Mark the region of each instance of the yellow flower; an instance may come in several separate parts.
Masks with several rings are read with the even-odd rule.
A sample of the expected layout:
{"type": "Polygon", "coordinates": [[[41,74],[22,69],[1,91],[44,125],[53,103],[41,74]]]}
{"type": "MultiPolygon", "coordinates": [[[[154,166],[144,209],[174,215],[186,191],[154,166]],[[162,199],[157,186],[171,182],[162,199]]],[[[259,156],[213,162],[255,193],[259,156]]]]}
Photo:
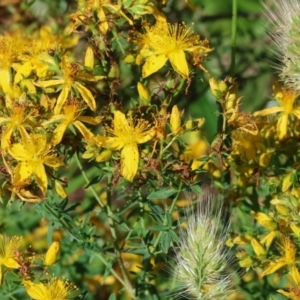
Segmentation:
{"type": "Polygon", "coordinates": [[[19,268],[20,266],[16,259],[16,252],[14,252],[18,249],[21,239],[21,238],[14,236],[15,237],[10,237],[2,235],[0,235],[0,285],[2,281],[2,266],[15,269],[19,268]]]}
{"type": "Polygon", "coordinates": [[[97,17],[97,21],[94,22],[97,23],[99,29],[101,33],[106,34],[109,28],[109,26],[106,15],[109,14],[109,15],[114,14],[114,18],[111,18],[111,22],[116,16],[120,17],[120,16],[127,20],[130,25],[133,25],[133,22],[125,14],[122,10],[123,5],[115,4],[111,4],[112,0],[78,0],[78,11],[70,16],[74,22],[73,31],[80,25],[85,25],[90,22],[91,17],[94,13],[97,17]]]}
{"type": "Polygon", "coordinates": [[[89,90],[79,82],[79,80],[95,82],[106,77],[104,76],[93,76],[87,73],[80,71],[80,68],[78,64],[70,62],[68,58],[65,55],[62,60],[61,65],[63,75],[63,79],[58,79],[42,81],[38,81],[35,85],[45,88],[55,86],[62,86],[62,89],[57,101],[54,111],[55,114],[59,114],[64,104],[72,90],[72,88],[76,90],[87,104],[91,110],[96,111],[96,103],[93,95],[90,90],[89,90]]]}
{"type": "Polygon", "coordinates": [[[4,116],[0,117],[0,125],[6,128],[2,131],[1,138],[1,149],[6,150],[10,145],[11,137],[15,130],[17,130],[21,136],[22,140],[28,139],[28,134],[25,128],[26,125],[30,127],[30,122],[28,118],[30,114],[28,114],[26,105],[16,101],[12,104],[12,108],[8,105],[8,101],[6,101],[6,107],[8,112],[8,116],[4,116]]]}
{"type": "Polygon", "coordinates": [[[60,123],[53,132],[53,136],[51,140],[52,145],[56,145],[60,143],[66,130],[69,125],[74,125],[80,132],[86,140],[90,139],[93,135],[90,131],[83,123],[87,123],[92,125],[96,125],[100,123],[103,117],[95,117],[95,118],[88,116],[79,116],[83,109],[80,108],[80,102],[75,99],[69,99],[63,108],[63,114],[54,115],[49,120],[44,122],[42,126],[46,127],[50,124],[56,122],[60,122],[60,123]]]}
{"type": "Polygon", "coordinates": [[[197,160],[204,157],[206,157],[209,146],[208,142],[202,138],[199,138],[197,141],[191,144],[186,146],[186,149],[184,153],[181,157],[184,161],[188,163],[192,160],[191,170],[195,170],[204,166],[207,162],[208,161],[203,161],[197,160]]]}
{"type": "Polygon", "coordinates": [[[108,138],[105,136],[95,135],[97,136],[93,136],[89,139],[85,140],[86,144],[87,143],[86,147],[86,151],[83,153],[82,158],[87,159],[96,159],[97,162],[102,162],[106,161],[110,159],[112,155],[112,151],[108,149],[104,148],[106,147],[108,138]]]}
{"type": "Polygon", "coordinates": [[[107,132],[111,134],[107,141],[110,150],[121,150],[121,172],[122,176],[128,180],[132,181],[138,169],[139,157],[139,153],[137,144],[145,143],[152,139],[155,135],[155,130],[150,128],[150,124],[146,121],[141,119],[136,122],[136,125],[131,116],[127,119],[123,113],[119,111],[115,111],[114,114],[113,128],[107,128],[107,132]]]}
{"type": "Polygon", "coordinates": [[[271,262],[268,268],[261,273],[260,278],[262,278],[267,275],[271,274],[275,272],[279,269],[287,265],[288,266],[293,266],[298,258],[296,258],[296,248],[294,244],[290,238],[288,237],[284,237],[283,243],[283,247],[282,247],[284,252],[283,256],[278,259],[274,262],[274,261],[271,262]]]}
{"type": "Polygon", "coordinates": [[[283,88],[279,91],[275,86],[275,99],[279,102],[280,106],[278,107],[273,107],[262,110],[255,113],[254,116],[265,116],[276,113],[281,112],[277,120],[277,124],[276,128],[279,139],[283,139],[287,134],[289,120],[291,116],[295,116],[296,118],[300,119],[300,106],[295,106],[294,108],[295,101],[298,96],[295,91],[283,88]]]}
{"type": "Polygon", "coordinates": [[[233,144],[232,149],[232,155],[236,155],[238,156],[243,160],[248,162],[256,158],[258,159],[259,155],[265,151],[265,147],[262,141],[262,139],[260,135],[253,135],[253,134],[249,132],[239,131],[235,131],[232,135],[233,144]]]}
{"type": "Polygon", "coordinates": [[[201,41],[199,36],[191,31],[185,24],[169,24],[163,21],[157,21],[157,23],[152,27],[147,24],[144,27],[146,32],[143,35],[138,33],[134,41],[136,43],[140,45],[140,54],[145,62],[142,73],[143,77],[146,77],[156,72],[164,66],[167,61],[169,61],[175,71],[185,78],[189,78],[189,69],[185,53],[187,52],[205,57],[212,49],[208,48],[208,40],[201,41]]]}
{"type": "Polygon", "coordinates": [[[1,77],[0,85],[0,89],[2,89],[5,93],[10,95],[13,93],[12,86],[12,72],[11,68],[14,63],[18,61],[18,53],[22,51],[22,48],[20,43],[12,37],[10,36],[0,36],[0,79],[1,77]],[[18,43],[19,44],[17,46],[16,43],[18,43]],[[20,46],[20,48],[17,47],[20,46]]]}
{"type": "Polygon", "coordinates": [[[75,294],[73,297],[72,294],[75,290],[76,292],[76,287],[72,284],[66,281],[62,281],[62,280],[58,278],[53,278],[55,279],[50,280],[46,283],[35,283],[29,280],[24,280],[23,283],[29,296],[35,300],[62,300],[75,298],[75,294]]]}
{"type": "Polygon", "coordinates": [[[291,271],[289,275],[288,276],[289,280],[292,284],[293,285],[289,288],[289,292],[287,292],[283,290],[278,290],[276,291],[284,295],[289,299],[295,300],[299,300],[300,298],[300,275],[298,270],[296,266],[294,264],[291,268],[291,271]]]}
{"type": "Polygon", "coordinates": [[[47,189],[48,180],[44,164],[55,169],[63,164],[52,152],[51,145],[47,141],[46,136],[41,134],[33,134],[26,142],[24,141],[12,145],[8,150],[9,154],[18,161],[18,165],[16,167],[14,171],[14,183],[17,184],[29,178],[33,175],[38,185],[42,191],[45,196],[47,189]]]}

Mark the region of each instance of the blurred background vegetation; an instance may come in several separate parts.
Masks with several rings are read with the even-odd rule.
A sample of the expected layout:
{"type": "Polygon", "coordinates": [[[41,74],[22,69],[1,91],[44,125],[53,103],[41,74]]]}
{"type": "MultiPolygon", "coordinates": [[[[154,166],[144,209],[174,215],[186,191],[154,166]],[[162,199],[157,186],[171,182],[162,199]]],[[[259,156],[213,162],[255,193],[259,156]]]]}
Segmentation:
{"type": "MultiPolygon", "coordinates": [[[[108,295],[114,290],[119,288],[109,275],[105,281],[110,288],[105,288],[100,285],[106,274],[104,266],[95,257],[91,263],[89,255],[83,251],[79,252],[72,249],[72,239],[63,237],[54,219],[46,225],[37,212],[42,211],[37,206],[33,214],[33,206],[26,204],[20,209],[21,203],[14,203],[8,211],[4,204],[0,206],[0,232],[13,235],[24,235],[26,239],[25,245],[30,245],[37,251],[44,251],[54,234],[63,239],[59,270],[54,270],[62,273],[81,288],[90,289],[85,299],[108,299],[108,295]],[[81,274],[98,274],[102,272],[104,276],[100,277],[86,276],[81,274]],[[74,257],[69,257],[72,252],[74,257]]],[[[258,0],[238,1],[237,45],[235,77],[239,85],[239,95],[242,99],[241,109],[250,112],[261,108],[265,105],[272,94],[272,83],[275,73],[268,62],[276,60],[272,49],[271,41],[266,32],[262,3],[258,0]]],[[[193,23],[193,30],[209,40],[213,50],[204,66],[215,79],[223,79],[228,75],[231,61],[231,42],[232,0],[190,0],[194,8],[189,7],[184,0],[169,0],[164,9],[170,23],[183,21],[188,24],[193,23]]],[[[70,0],[0,0],[0,33],[25,26],[28,31],[50,23],[54,28],[67,26],[69,22],[68,15],[76,9],[76,1],[70,0]]],[[[217,106],[214,98],[209,89],[208,76],[204,74],[195,78],[189,88],[187,94],[181,92],[174,101],[181,109],[185,109],[186,116],[199,117],[205,117],[204,134],[211,142],[217,133],[217,106]]],[[[85,183],[75,164],[69,166],[69,174],[65,174],[69,181],[68,191],[70,204],[75,204],[80,202],[79,215],[84,216],[84,212],[92,205],[96,205],[91,196],[84,187],[85,183]]],[[[240,299],[266,299],[270,293],[256,282],[251,288],[251,283],[244,284],[244,292],[240,299]]],[[[105,227],[101,228],[101,216],[90,215],[85,218],[79,218],[78,222],[86,222],[97,226],[99,230],[103,231],[101,236],[105,237],[105,227]]],[[[132,97],[134,88],[128,79],[123,90],[119,89],[120,98],[132,97]]],[[[92,178],[97,175],[98,169],[94,167],[88,169],[87,174],[92,178]]],[[[99,192],[103,191],[103,187],[99,186],[99,192]]],[[[57,207],[58,211],[63,211],[62,207],[57,207]]],[[[136,259],[136,255],[127,259],[136,259]]]]}

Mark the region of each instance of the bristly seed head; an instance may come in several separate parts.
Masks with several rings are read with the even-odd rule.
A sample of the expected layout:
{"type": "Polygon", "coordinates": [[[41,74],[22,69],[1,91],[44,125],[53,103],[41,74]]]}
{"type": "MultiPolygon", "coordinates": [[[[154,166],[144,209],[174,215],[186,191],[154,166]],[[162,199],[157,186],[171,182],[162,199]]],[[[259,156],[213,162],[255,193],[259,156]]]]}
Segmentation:
{"type": "Polygon", "coordinates": [[[191,299],[203,300],[218,299],[218,300],[227,299],[232,292],[232,285],[230,276],[226,274],[226,270],[231,261],[225,245],[228,231],[228,224],[224,226],[222,222],[224,215],[221,205],[217,204],[217,199],[213,199],[213,196],[201,196],[197,196],[198,203],[195,211],[190,210],[185,212],[186,218],[186,229],[180,227],[180,243],[174,248],[175,256],[174,266],[172,270],[177,286],[175,293],[175,297],[185,297],[191,299]]]}
{"type": "Polygon", "coordinates": [[[270,36],[272,37],[277,48],[276,53],[279,63],[274,63],[275,68],[279,71],[279,75],[287,86],[297,91],[300,91],[300,24],[300,2],[297,0],[276,0],[274,3],[274,10],[265,4],[263,4],[265,8],[267,17],[271,24],[268,24],[268,31],[271,30],[270,36]]]}

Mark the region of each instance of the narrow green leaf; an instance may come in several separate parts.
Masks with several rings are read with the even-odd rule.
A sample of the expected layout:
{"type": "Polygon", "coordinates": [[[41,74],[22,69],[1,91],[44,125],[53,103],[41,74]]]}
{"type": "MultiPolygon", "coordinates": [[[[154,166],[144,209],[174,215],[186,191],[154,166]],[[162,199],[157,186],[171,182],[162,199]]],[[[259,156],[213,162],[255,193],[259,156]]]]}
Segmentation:
{"type": "Polygon", "coordinates": [[[202,195],[203,193],[202,189],[199,185],[195,185],[190,187],[191,189],[194,193],[202,195]]]}
{"type": "Polygon", "coordinates": [[[167,188],[169,189],[164,189],[157,191],[155,191],[149,194],[147,198],[148,199],[163,199],[168,198],[177,192],[177,190],[173,188],[167,188]]]}
{"type": "Polygon", "coordinates": [[[160,243],[162,251],[166,254],[167,254],[171,244],[171,237],[169,231],[166,231],[162,233],[161,239],[160,243]]]}

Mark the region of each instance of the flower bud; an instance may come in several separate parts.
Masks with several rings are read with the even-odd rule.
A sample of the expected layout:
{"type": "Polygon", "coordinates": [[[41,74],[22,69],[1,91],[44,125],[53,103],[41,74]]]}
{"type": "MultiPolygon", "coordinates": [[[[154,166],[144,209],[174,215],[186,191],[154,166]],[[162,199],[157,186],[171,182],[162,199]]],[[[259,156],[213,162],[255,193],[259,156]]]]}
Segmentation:
{"type": "Polygon", "coordinates": [[[209,80],[210,87],[212,94],[216,97],[218,96],[219,88],[218,82],[215,80],[217,79],[211,78],[209,80]]]}
{"type": "Polygon", "coordinates": [[[264,226],[266,228],[271,231],[273,231],[277,229],[277,225],[275,221],[272,220],[269,216],[265,214],[260,212],[256,213],[255,212],[251,212],[251,213],[260,225],[264,226]]]}
{"type": "Polygon", "coordinates": [[[263,256],[267,255],[266,254],[266,251],[259,241],[256,241],[258,240],[254,238],[251,240],[251,244],[253,249],[255,253],[258,257],[263,256]]]}
{"type": "Polygon", "coordinates": [[[146,104],[150,104],[151,96],[150,90],[145,85],[140,82],[138,82],[137,87],[138,92],[140,99],[144,101],[146,104]]]}
{"type": "Polygon", "coordinates": [[[84,62],[84,66],[90,69],[93,69],[94,67],[94,52],[92,48],[90,47],[88,47],[85,54],[84,62]]]}
{"type": "Polygon", "coordinates": [[[180,112],[177,106],[178,105],[174,105],[172,109],[170,121],[171,129],[173,133],[177,133],[181,125],[181,117],[180,112]]]}
{"type": "Polygon", "coordinates": [[[44,263],[44,265],[49,266],[50,266],[56,263],[58,255],[60,249],[60,245],[59,242],[53,242],[49,248],[45,256],[44,263]]]}
{"type": "Polygon", "coordinates": [[[103,150],[98,156],[97,154],[96,161],[98,162],[102,162],[106,161],[110,159],[112,155],[112,151],[108,149],[103,150]]]}

